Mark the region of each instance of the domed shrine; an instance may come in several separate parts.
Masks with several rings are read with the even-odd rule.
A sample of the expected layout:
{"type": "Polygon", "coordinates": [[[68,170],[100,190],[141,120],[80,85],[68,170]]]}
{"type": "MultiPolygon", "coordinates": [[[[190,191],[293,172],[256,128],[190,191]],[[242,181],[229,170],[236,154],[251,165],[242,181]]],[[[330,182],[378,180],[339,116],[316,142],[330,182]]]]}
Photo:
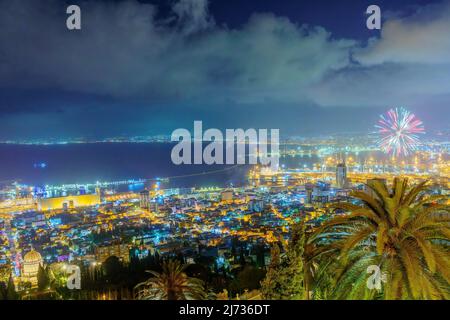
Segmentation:
{"type": "Polygon", "coordinates": [[[43,260],[41,254],[34,250],[32,250],[26,254],[25,255],[23,261],[22,275],[23,281],[30,282],[34,286],[38,285],[37,284],[37,277],[40,264],[41,265],[43,265],[43,260]]]}

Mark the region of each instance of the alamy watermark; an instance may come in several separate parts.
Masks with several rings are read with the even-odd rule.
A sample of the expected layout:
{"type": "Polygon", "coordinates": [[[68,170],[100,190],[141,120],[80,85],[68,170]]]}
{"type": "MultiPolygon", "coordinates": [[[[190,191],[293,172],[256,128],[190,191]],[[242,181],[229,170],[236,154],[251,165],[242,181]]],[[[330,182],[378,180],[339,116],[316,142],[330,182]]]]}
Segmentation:
{"type": "Polygon", "coordinates": [[[370,16],[366,19],[366,27],[370,30],[380,30],[381,28],[381,8],[377,5],[371,5],[366,9],[366,14],[370,16]]]}
{"type": "Polygon", "coordinates": [[[367,267],[366,271],[368,274],[372,274],[367,278],[366,284],[367,288],[371,290],[375,289],[380,291],[382,287],[382,283],[386,283],[387,281],[387,275],[386,273],[382,273],[380,267],[377,265],[371,265],[367,267]]]}
{"type": "MultiPolygon", "coordinates": [[[[66,25],[67,29],[71,31],[76,30],[81,30],[81,10],[80,6],[76,5],[69,5],[66,10],[66,14],[69,16],[66,19],[66,25]]],[[[369,5],[366,10],[366,14],[369,15],[366,21],[366,27],[370,30],[381,30],[381,8],[377,5],[369,5]]]]}
{"type": "Polygon", "coordinates": [[[65,272],[69,274],[68,278],[67,279],[67,287],[69,290],[80,289],[81,289],[81,272],[80,268],[76,265],[68,265],[64,268],[65,272]]]}
{"type": "Polygon", "coordinates": [[[225,164],[229,165],[238,164],[258,164],[269,166],[273,171],[278,170],[279,162],[279,129],[246,129],[226,129],[224,135],[220,129],[210,128],[203,132],[203,126],[202,121],[194,121],[194,131],[192,136],[189,130],[182,128],[174,130],[171,136],[171,141],[178,142],[173,148],[171,154],[172,162],[177,165],[184,164],[225,164]],[[207,145],[203,146],[206,141],[207,145]]]}
{"type": "Polygon", "coordinates": [[[77,5],[71,5],[67,7],[66,12],[69,15],[66,20],[66,26],[68,30],[81,30],[81,10],[79,6],[77,5]]]}

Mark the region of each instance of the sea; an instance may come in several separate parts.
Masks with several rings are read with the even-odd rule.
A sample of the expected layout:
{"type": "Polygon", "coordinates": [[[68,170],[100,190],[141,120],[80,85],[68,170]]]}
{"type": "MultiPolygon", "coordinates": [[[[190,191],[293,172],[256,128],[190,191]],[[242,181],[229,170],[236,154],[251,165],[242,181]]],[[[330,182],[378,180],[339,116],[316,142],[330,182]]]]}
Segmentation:
{"type": "MultiPolygon", "coordinates": [[[[167,179],[164,188],[196,188],[241,186],[247,184],[247,175],[250,165],[182,165],[175,165],[171,160],[171,153],[174,143],[90,143],[39,145],[13,144],[0,144],[0,185],[16,182],[26,185],[37,186],[71,184],[92,184],[98,182],[106,182],[145,179],[167,179]]],[[[280,165],[289,168],[299,168],[310,167],[321,160],[314,154],[291,157],[292,156],[280,157],[280,165]]]]}
{"type": "Polygon", "coordinates": [[[174,165],[171,160],[172,143],[86,143],[84,144],[25,145],[0,144],[0,180],[3,184],[14,181],[23,184],[36,186],[37,185],[83,184],[90,183],[145,179],[169,179],[165,187],[177,188],[184,187],[213,187],[236,186],[245,184],[249,165],[236,166],[228,165],[174,165]]]}

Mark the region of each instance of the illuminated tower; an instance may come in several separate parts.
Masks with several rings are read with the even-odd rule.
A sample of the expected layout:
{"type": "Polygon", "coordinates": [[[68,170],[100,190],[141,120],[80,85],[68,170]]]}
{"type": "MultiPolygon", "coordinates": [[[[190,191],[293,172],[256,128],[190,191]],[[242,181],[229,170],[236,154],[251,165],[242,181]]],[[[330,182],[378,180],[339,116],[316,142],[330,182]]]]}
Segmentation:
{"type": "Polygon", "coordinates": [[[159,206],[158,201],[154,200],[153,200],[149,203],[149,207],[148,207],[150,211],[154,213],[159,214],[159,206]]]}
{"type": "Polygon", "coordinates": [[[140,208],[144,209],[148,209],[150,204],[150,193],[148,190],[144,190],[140,192],[140,208]]]}
{"type": "Polygon", "coordinates": [[[312,204],[313,196],[313,194],[314,184],[311,183],[307,183],[305,186],[306,194],[306,204],[312,204]]]}
{"type": "Polygon", "coordinates": [[[336,170],[336,184],[338,188],[343,188],[346,186],[347,178],[347,168],[345,163],[341,163],[337,165],[336,170]]]}

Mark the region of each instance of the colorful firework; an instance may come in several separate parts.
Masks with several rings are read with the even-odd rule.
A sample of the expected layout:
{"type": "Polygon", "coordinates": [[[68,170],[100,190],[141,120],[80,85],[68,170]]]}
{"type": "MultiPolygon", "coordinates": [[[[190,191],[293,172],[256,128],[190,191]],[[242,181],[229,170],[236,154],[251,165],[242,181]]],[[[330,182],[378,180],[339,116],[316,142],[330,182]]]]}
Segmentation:
{"type": "Polygon", "coordinates": [[[390,109],[386,114],[381,115],[377,125],[375,127],[377,128],[380,135],[378,142],[379,147],[386,153],[398,156],[404,155],[405,156],[409,155],[412,151],[416,150],[420,143],[419,134],[424,134],[425,132],[423,124],[414,114],[403,108],[390,109]]]}

